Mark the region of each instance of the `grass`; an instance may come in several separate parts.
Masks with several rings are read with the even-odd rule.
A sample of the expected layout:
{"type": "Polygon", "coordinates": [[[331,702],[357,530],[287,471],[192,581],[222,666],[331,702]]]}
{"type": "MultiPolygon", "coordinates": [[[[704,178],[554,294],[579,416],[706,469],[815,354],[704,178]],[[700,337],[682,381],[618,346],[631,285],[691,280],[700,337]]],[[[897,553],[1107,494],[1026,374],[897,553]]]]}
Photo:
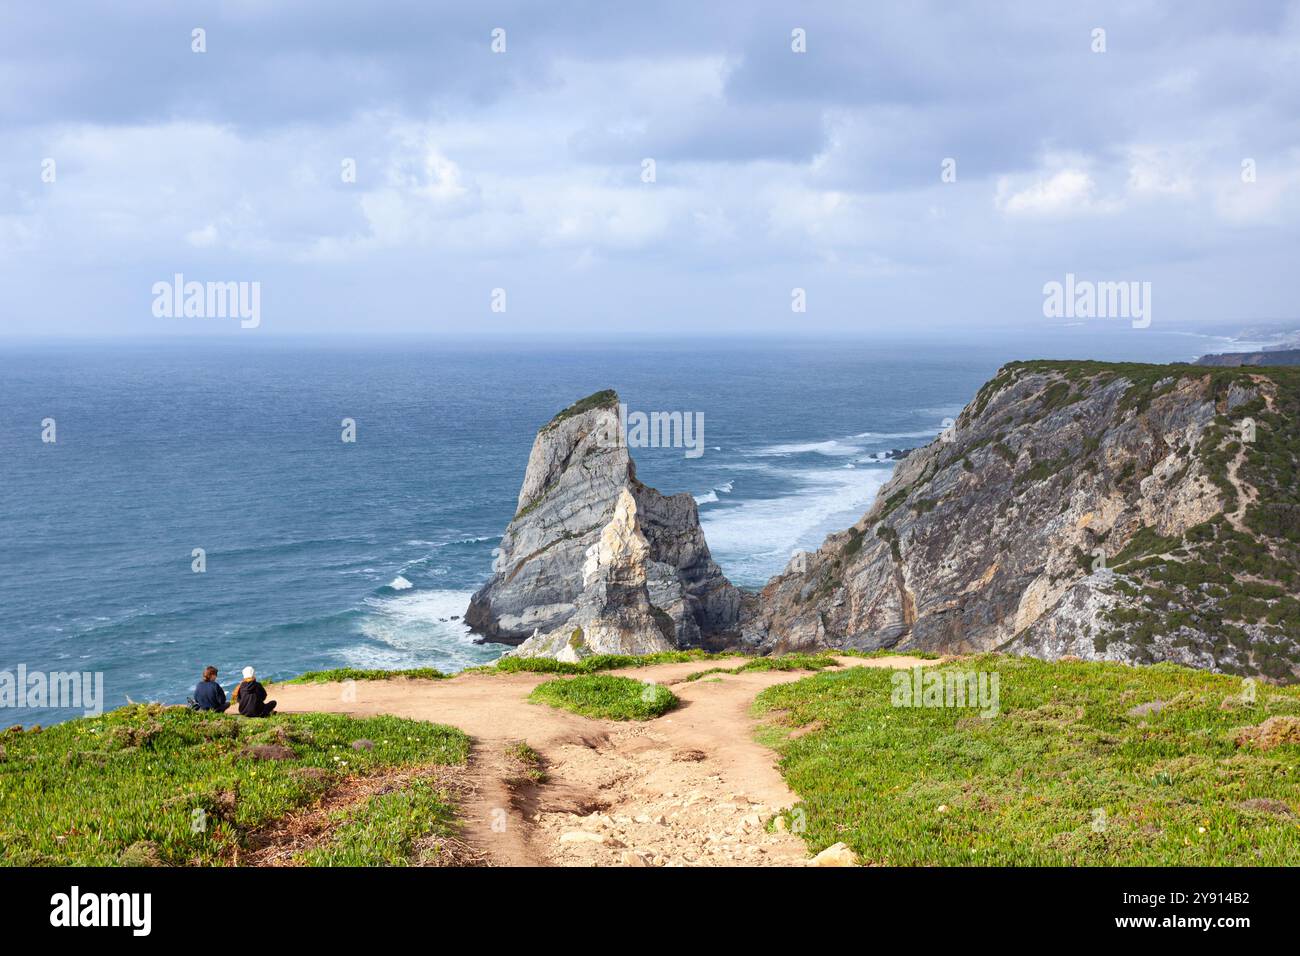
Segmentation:
{"type": "Polygon", "coordinates": [[[759,734],[781,754],[781,770],[801,799],[806,840],[814,853],[842,839],[866,862],[902,865],[1298,865],[1300,857],[1300,746],[1290,743],[1267,750],[1236,744],[1237,731],[1276,715],[1300,715],[1300,689],[1258,685],[1254,704],[1245,703],[1242,680],[1167,664],[1138,668],[1109,663],[1043,661],[987,655],[939,668],[999,673],[1001,714],[985,720],[968,709],[891,707],[891,672],[865,668],[822,674],[768,689],[759,696],[754,709],[771,721],[759,734]],[[1135,705],[1164,700],[1164,710],[1141,717],[1128,714],[1135,705]],[[790,740],[788,730],[811,723],[816,729],[790,740]]]}
{"type": "Polygon", "coordinates": [[[786,655],[754,658],[738,668],[734,672],[761,671],[783,671],[806,670],[818,671],[836,665],[835,658],[827,654],[790,653],[786,655]]]}
{"type": "Polygon", "coordinates": [[[547,779],[547,775],[544,769],[544,761],[540,753],[533,748],[525,741],[518,741],[505,747],[505,756],[522,770],[523,775],[534,783],[544,783],[547,779]]]}
{"type": "Polygon", "coordinates": [[[304,852],[298,861],[307,866],[408,866],[437,853],[436,847],[422,848],[421,844],[431,837],[451,835],[455,830],[454,808],[447,791],[428,779],[415,779],[408,787],[370,797],[361,808],[350,808],[334,815],[339,824],[326,844],[304,852]]]}
{"type": "Polygon", "coordinates": [[[783,671],[806,670],[817,671],[837,665],[835,659],[828,654],[811,655],[804,653],[792,653],[786,655],[754,658],[737,668],[714,667],[693,673],[683,678],[683,682],[692,682],[718,674],[735,674],[751,671],[783,671]]]}
{"type": "Polygon", "coordinates": [[[0,735],[0,861],[7,865],[215,864],[226,861],[249,833],[309,802],[348,775],[404,766],[464,764],[470,740],[456,728],[392,717],[354,718],[331,714],[280,715],[258,720],[141,703],[35,732],[10,731],[0,735]],[[284,746],[295,754],[290,760],[258,760],[247,749],[259,745],[284,746]],[[359,738],[373,742],[372,750],[354,750],[350,744],[359,738]]]}
{"type": "Polygon", "coordinates": [[[618,720],[648,720],[659,716],[676,706],[678,699],[668,688],[623,677],[600,674],[592,674],[547,681],[535,687],[528,700],[567,710],[588,717],[618,720]]]}
{"type": "Polygon", "coordinates": [[[383,680],[397,678],[439,680],[449,676],[433,668],[420,668],[393,670],[345,668],[337,668],[306,672],[282,683],[291,684],[306,684],[334,682],[383,680]]]}
{"type": "Polygon", "coordinates": [[[466,673],[517,673],[521,672],[578,675],[621,669],[665,664],[728,659],[743,656],[735,653],[723,653],[715,654],[699,650],[668,651],[642,655],[595,654],[576,662],[565,662],[543,657],[504,657],[490,665],[471,669],[466,673]]]}
{"type": "Polygon", "coordinates": [[[871,651],[864,651],[848,649],[838,649],[834,651],[835,655],[866,659],[872,659],[902,656],[913,657],[926,660],[938,660],[941,655],[933,652],[918,650],[901,650],[897,648],[882,648],[871,651]]]}

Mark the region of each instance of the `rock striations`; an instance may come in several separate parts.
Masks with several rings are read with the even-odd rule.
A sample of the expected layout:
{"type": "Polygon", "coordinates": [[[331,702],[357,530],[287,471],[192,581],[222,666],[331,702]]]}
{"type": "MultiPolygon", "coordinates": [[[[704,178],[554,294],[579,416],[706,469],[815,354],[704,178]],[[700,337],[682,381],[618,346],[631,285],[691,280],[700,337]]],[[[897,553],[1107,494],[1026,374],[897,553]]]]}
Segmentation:
{"type": "Polygon", "coordinates": [[[1019,361],[1002,368],[965,409],[950,432],[905,456],[867,514],[849,530],[829,536],[816,552],[798,554],[756,599],[733,588],[710,557],[690,495],[665,497],[639,483],[626,448],[606,437],[617,432],[617,396],[601,392],[560,413],[536,437],[514,519],[505,533],[498,572],[474,597],[466,620],[488,639],[521,644],[518,653],[573,657],[603,651],[642,653],[681,647],[740,647],[760,653],[817,648],[918,650],[961,653],[998,650],[1053,659],[1064,656],[1146,663],[1164,660],[1246,676],[1293,681],[1300,666],[1300,369],[1019,361]]]}
{"type": "Polygon", "coordinates": [[[641,654],[680,648],[724,646],[737,640],[742,598],[712,559],[699,524],[697,506],[690,494],[665,496],[637,480],[634,462],[619,439],[618,398],[612,390],[593,394],[561,412],[539,431],[532,447],[514,518],[505,531],[492,578],[473,596],[465,621],[488,640],[520,645],[514,654],[574,659],[597,653],[641,654]]]}
{"type": "Polygon", "coordinates": [[[963,412],[952,430],[903,461],[868,513],[848,531],[831,535],[815,553],[800,555],[762,591],[759,614],[745,628],[745,644],[761,652],[820,647],[974,652],[999,650],[1053,659],[1066,655],[1142,663],[1165,660],[1222,671],[1290,680],[1300,671],[1300,519],[1296,483],[1300,446],[1296,425],[1300,378],[1290,370],[1207,370],[1186,366],[1120,365],[1086,362],[1029,362],[1006,365],[963,412]]]}

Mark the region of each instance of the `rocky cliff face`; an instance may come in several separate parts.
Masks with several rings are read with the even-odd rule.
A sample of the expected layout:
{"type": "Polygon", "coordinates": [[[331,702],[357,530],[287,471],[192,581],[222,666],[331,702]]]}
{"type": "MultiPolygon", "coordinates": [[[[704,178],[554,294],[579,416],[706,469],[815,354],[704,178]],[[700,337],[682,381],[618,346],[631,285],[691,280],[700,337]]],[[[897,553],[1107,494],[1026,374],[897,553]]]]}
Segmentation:
{"type": "Polygon", "coordinates": [[[492,578],[474,595],[464,620],[478,633],[491,640],[521,645],[515,653],[572,659],[592,653],[646,653],[683,647],[718,646],[736,641],[742,598],[713,561],[699,525],[696,503],[688,493],[667,497],[637,481],[634,462],[618,438],[618,396],[611,391],[594,394],[563,411],[537,433],[513,518],[504,535],[492,578]]]}
{"type": "Polygon", "coordinates": [[[1072,362],[1032,362],[1007,365],[966,408],[951,431],[903,460],[869,512],[852,529],[830,536],[815,553],[799,555],[762,592],[759,611],[744,627],[744,644],[761,652],[820,647],[923,649],[944,652],[1003,650],[1053,659],[1065,655],[1136,662],[1167,660],[1210,669],[1288,680],[1300,673],[1300,390],[1300,371],[1289,369],[1227,369],[1072,362]]]}
{"type": "Polygon", "coordinates": [[[1233,367],[1246,366],[1289,366],[1300,365],[1300,349],[1278,349],[1239,353],[1222,353],[1205,355],[1198,358],[1196,364],[1204,366],[1233,367]]]}

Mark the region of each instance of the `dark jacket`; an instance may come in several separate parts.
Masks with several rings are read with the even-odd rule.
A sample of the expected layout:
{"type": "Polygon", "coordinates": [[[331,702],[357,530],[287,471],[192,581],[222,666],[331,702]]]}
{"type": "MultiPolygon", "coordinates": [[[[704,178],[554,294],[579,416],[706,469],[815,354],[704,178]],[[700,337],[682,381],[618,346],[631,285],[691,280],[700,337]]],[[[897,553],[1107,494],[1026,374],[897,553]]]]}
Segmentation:
{"type": "Polygon", "coordinates": [[[254,679],[241,682],[237,690],[238,709],[241,715],[248,717],[259,717],[264,716],[263,706],[267,696],[267,691],[259,681],[254,679]]]}
{"type": "Polygon", "coordinates": [[[204,711],[224,711],[227,706],[227,699],[224,690],[216,680],[208,681],[203,679],[196,687],[193,695],[197,710],[204,711]]]}

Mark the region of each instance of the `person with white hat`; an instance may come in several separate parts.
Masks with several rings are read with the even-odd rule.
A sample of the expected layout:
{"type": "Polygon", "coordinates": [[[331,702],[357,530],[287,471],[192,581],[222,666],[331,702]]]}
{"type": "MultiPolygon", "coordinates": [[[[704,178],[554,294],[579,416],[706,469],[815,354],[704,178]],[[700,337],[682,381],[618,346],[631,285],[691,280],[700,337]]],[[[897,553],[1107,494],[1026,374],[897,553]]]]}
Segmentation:
{"type": "Polygon", "coordinates": [[[267,692],[264,686],[256,680],[255,668],[247,665],[243,670],[243,679],[232,694],[232,701],[236,703],[240,714],[247,717],[267,717],[274,711],[277,701],[266,701],[267,692]]]}

